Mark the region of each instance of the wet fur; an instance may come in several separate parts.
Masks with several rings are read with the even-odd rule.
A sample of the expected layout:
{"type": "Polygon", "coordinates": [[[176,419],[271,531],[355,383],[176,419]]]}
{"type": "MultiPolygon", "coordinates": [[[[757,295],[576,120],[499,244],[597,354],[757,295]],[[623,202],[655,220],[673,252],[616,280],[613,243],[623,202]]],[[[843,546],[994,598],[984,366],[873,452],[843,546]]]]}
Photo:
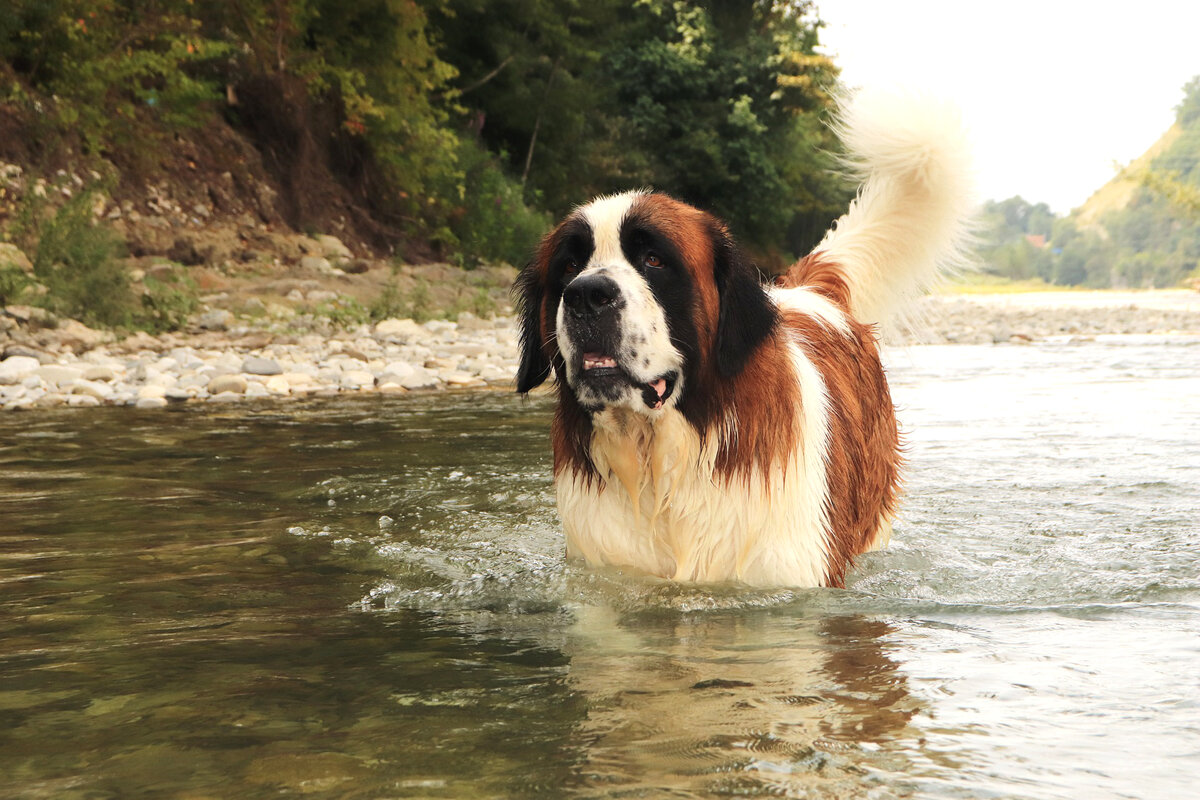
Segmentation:
{"type": "Polygon", "coordinates": [[[522,356],[517,389],[525,393],[554,374],[558,403],[552,428],[555,484],[570,555],[593,565],[610,564],[682,581],[739,581],[762,586],[841,586],[855,556],[887,542],[899,494],[901,458],[896,419],[878,352],[875,328],[962,256],[968,202],[961,130],[943,108],[917,102],[915,108],[868,96],[847,104],[840,129],[852,153],[849,164],[865,181],[859,197],[818,248],[773,283],[764,283],[719,219],[660,193],[633,192],[599,199],[575,211],[545,238],[516,286],[522,306],[522,356]],[[592,329],[612,330],[612,355],[628,385],[610,380],[601,401],[579,358],[592,329]],[[593,319],[564,312],[563,292],[575,281],[601,277],[617,285],[616,302],[593,319]],[[654,406],[644,396],[666,374],[676,390],[654,406]]]}

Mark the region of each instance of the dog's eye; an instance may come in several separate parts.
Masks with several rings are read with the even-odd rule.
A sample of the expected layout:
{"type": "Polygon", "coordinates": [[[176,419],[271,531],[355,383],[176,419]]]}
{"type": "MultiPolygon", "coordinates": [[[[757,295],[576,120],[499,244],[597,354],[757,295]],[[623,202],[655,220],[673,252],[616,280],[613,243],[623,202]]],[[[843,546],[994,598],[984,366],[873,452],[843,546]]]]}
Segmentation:
{"type": "Polygon", "coordinates": [[[574,273],[579,271],[579,265],[577,260],[573,258],[569,258],[565,261],[564,268],[567,273],[574,273]]]}
{"type": "Polygon", "coordinates": [[[662,259],[655,253],[651,252],[646,254],[643,260],[643,264],[645,267],[655,269],[662,268],[663,264],[662,259]]]}

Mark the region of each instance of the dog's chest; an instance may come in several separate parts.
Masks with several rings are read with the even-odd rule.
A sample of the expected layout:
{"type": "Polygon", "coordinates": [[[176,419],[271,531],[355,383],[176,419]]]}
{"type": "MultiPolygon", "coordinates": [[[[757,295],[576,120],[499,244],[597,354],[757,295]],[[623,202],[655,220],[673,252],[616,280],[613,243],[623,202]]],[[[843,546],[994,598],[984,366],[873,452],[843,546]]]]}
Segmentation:
{"type": "Polygon", "coordinates": [[[652,426],[643,414],[608,412],[597,416],[590,455],[602,480],[589,482],[567,469],[556,477],[556,488],[570,556],[584,559],[590,566],[619,565],[673,580],[711,582],[739,580],[760,584],[819,585],[826,565],[822,547],[796,549],[796,536],[807,526],[798,505],[794,480],[782,466],[771,475],[756,474],[732,479],[715,474],[716,443],[702,444],[694,429],[674,410],[667,411],[652,426]]]}

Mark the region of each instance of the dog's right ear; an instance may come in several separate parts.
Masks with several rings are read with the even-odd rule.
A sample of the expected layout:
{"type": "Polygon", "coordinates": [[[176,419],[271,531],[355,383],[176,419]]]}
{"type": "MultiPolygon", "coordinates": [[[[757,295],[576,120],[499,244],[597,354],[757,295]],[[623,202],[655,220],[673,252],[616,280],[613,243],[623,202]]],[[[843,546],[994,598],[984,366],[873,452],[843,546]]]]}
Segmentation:
{"type": "Polygon", "coordinates": [[[541,274],[532,262],[523,269],[514,286],[514,295],[521,318],[520,341],[521,356],[516,385],[517,392],[526,393],[544,382],[551,372],[551,365],[544,352],[541,319],[544,291],[541,274]]]}

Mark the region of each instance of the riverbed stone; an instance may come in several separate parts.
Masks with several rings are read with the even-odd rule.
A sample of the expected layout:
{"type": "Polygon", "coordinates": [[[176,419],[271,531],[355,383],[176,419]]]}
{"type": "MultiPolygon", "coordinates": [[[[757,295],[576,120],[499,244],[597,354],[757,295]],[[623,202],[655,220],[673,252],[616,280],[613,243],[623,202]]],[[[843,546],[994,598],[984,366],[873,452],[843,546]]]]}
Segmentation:
{"type": "Polygon", "coordinates": [[[166,407],[169,401],[162,397],[139,397],[135,403],[135,407],[139,409],[154,409],[166,407]]]}
{"type": "Polygon", "coordinates": [[[353,252],[340,239],[332,235],[324,234],[320,234],[314,237],[323,254],[332,260],[340,259],[344,259],[348,260],[353,258],[353,252]]]}
{"type": "Polygon", "coordinates": [[[411,391],[425,390],[437,388],[441,383],[437,376],[423,368],[415,368],[413,374],[399,379],[397,382],[404,388],[411,391]]]}
{"type": "Polygon", "coordinates": [[[446,345],[442,348],[444,352],[452,356],[454,355],[472,357],[479,356],[487,354],[489,348],[484,344],[473,342],[464,342],[462,343],[454,343],[446,345]]]}
{"type": "Polygon", "coordinates": [[[75,381],[66,387],[70,394],[83,394],[94,397],[99,400],[108,400],[113,394],[113,388],[106,383],[81,379],[75,381]]]}
{"type": "Polygon", "coordinates": [[[245,392],[248,386],[248,382],[246,378],[239,374],[228,374],[215,376],[209,383],[207,389],[215,397],[222,394],[229,393],[233,393],[240,394],[245,392]]]}
{"type": "Polygon", "coordinates": [[[305,256],[300,259],[299,264],[300,268],[309,271],[325,275],[344,275],[345,273],[333,265],[329,259],[319,256],[305,256]]]}
{"type": "Polygon", "coordinates": [[[375,325],[374,332],[376,336],[391,340],[406,342],[422,339],[428,336],[428,331],[411,319],[404,319],[390,318],[379,322],[375,325]]]}
{"type": "Polygon", "coordinates": [[[478,374],[481,379],[490,383],[497,383],[512,380],[515,376],[515,370],[511,369],[507,369],[494,365],[489,364],[484,366],[478,374]]]}
{"type": "Polygon", "coordinates": [[[268,376],[281,375],[283,370],[279,363],[272,359],[264,358],[257,356],[249,356],[244,361],[241,368],[241,372],[253,375],[268,376]]]}
{"type": "Polygon", "coordinates": [[[438,377],[445,383],[450,386],[458,388],[484,384],[477,376],[467,372],[459,370],[446,370],[438,373],[438,377]]]}
{"type": "Polygon", "coordinates": [[[48,383],[55,385],[62,385],[80,379],[83,374],[83,370],[73,366],[53,364],[39,366],[35,372],[37,376],[48,383]]]}
{"type": "Polygon", "coordinates": [[[290,394],[291,388],[289,381],[282,374],[271,376],[264,384],[267,390],[273,394],[282,395],[290,394]]]}
{"type": "Polygon", "coordinates": [[[459,314],[456,321],[457,325],[457,329],[461,332],[471,332],[489,330],[494,326],[490,320],[483,320],[472,313],[463,311],[459,314]]]}
{"type": "Polygon", "coordinates": [[[346,388],[353,389],[370,388],[375,386],[375,377],[371,372],[364,370],[348,370],[341,377],[341,385],[346,388]]]}
{"type": "Polygon", "coordinates": [[[3,355],[4,359],[18,356],[34,358],[41,364],[45,365],[56,363],[58,357],[44,350],[20,343],[13,343],[5,346],[3,350],[3,355]]]}
{"type": "Polygon", "coordinates": [[[7,385],[14,384],[34,373],[42,364],[37,358],[15,355],[0,361],[0,385],[7,385]]]}
{"type": "Polygon", "coordinates": [[[300,386],[309,385],[315,383],[315,375],[307,372],[293,371],[289,371],[284,373],[280,376],[293,388],[300,386]]]}
{"type": "Polygon", "coordinates": [[[444,356],[426,359],[423,365],[426,369],[438,371],[452,370],[456,370],[461,362],[461,358],[444,356]]]}
{"type": "Polygon", "coordinates": [[[88,367],[84,371],[82,375],[83,380],[111,382],[115,380],[117,376],[117,371],[111,366],[102,364],[99,364],[88,367]]]}
{"type": "Polygon", "coordinates": [[[197,318],[195,324],[199,327],[205,330],[220,331],[226,331],[234,324],[234,315],[230,311],[223,309],[214,309],[205,312],[197,318]]]}
{"type": "Polygon", "coordinates": [[[95,407],[101,405],[101,400],[94,396],[87,394],[69,394],[66,399],[68,406],[75,407],[95,407]]]}

